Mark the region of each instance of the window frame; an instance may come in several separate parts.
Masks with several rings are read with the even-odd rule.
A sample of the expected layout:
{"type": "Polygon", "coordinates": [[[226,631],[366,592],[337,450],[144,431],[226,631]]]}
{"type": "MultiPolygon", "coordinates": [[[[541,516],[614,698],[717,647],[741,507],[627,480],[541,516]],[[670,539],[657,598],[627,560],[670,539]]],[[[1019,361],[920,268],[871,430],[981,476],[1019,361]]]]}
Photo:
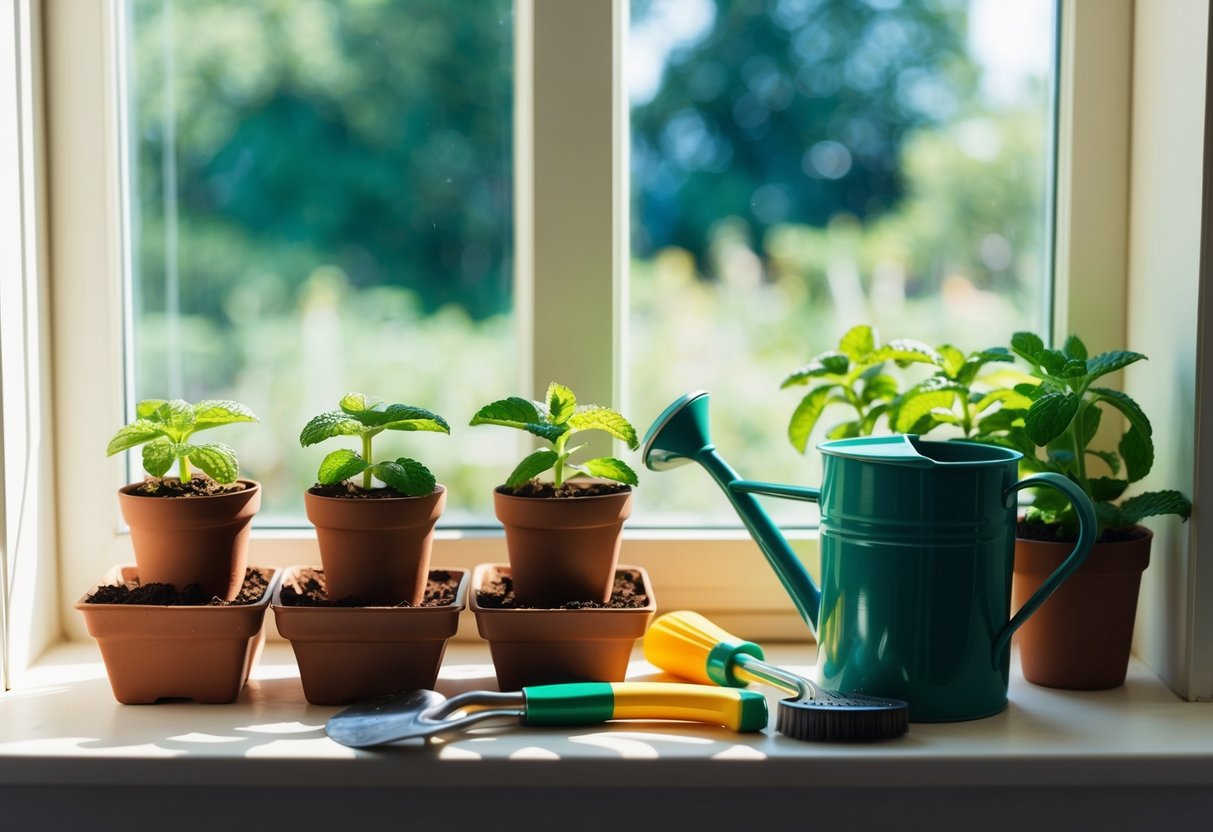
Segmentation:
{"type": "MultiPolygon", "coordinates": [[[[628,108],[621,70],[628,22],[628,0],[516,0],[515,202],[516,310],[524,357],[519,382],[525,390],[552,378],[574,378],[586,397],[626,407],[621,371],[626,343],[627,276],[628,108]],[[578,321],[575,336],[611,345],[611,351],[564,350],[572,333],[534,323],[560,320],[570,297],[599,313],[578,321]]],[[[28,642],[10,655],[31,656],[61,633],[71,640],[86,637],[70,606],[111,564],[132,560],[128,536],[121,533],[115,499],[73,499],[81,483],[106,491],[125,484],[124,465],[99,453],[123,415],[122,187],[119,71],[115,48],[122,0],[74,4],[21,2],[44,13],[48,160],[53,299],[49,304],[54,338],[38,355],[54,369],[49,383],[59,414],[88,413],[87,420],[56,419],[54,437],[58,543],[44,538],[38,574],[24,579],[29,587],[59,584],[58,602],[39,614],[52,628],[10,628],[9,638],[28,642]]],[[[1129,282],[1126,252],[1105,245],[1107,239],[1122,239],[1129,224],[1129,110],[1132,70],[1133,0],[1062,0],[1055,265],[1054,335],[1078,329],[1096,347],[1123,345],[1126,327],[1122,300],[1129,282]],[[1114,136],[1106,158],[1092,159],[1087,148],[1093,135],[1114,136]],[[1096,303],[1112,304],[1098,323],[1091,313],[1096,303]],[[1096,84],[1100,95],[1088,95],[1084,84],[1096,84]]],[[[662,608],[694,607],[756,637],[804,640],[807,631],[745,532],[628,530],[621,559],[646,566],[660,590],[662,608]],[[718,586],[710,578],[721,569],[741,578],[739,586],[718,586]]],[[[435,540],[434,562],[458,568],[504,558],[497,532],[445,530],[435,540]]],[[[306,531],[256,531],[250,557],[264,565],[319,562],[314,534],[306,531]]],[[[808,563],[815,561],[816,541],[808,532],[796,543],[808,563]]],[[[1163,628],[1173,624],[1165,609],[1145,612],[1163,628]]],[[[7,383],[1,390],[5,405],[17,395],[7,383]]],[[[1189,691],[1184,682],[1168,679],[1173,689],[1189,691]]],[[[1201,556],[1192,538],[1191,559],[1201,556]]]]}

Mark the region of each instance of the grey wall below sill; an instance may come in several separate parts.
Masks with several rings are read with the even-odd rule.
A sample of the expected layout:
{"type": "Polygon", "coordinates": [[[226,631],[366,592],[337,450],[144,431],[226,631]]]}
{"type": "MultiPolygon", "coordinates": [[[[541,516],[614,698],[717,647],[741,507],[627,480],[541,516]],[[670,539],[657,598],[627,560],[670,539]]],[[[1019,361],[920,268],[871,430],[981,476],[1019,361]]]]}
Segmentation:
{"type": "Polygon", "coordinates": [[[958,788],[731,788],[723,781],[720,789],[556,789],[539,787],[519,789],[382,789],[224,788],[0,785],[0,830],[64,830],[78,824],[91,832],[153,830],[174,832],[243,830],[378,829],[569,830],[579,832],[663,829],[706,831],[778,828],[809,831],[824,828],[910,830],[1053,830],[1120,829],[1213,830],[1213,787],[958,788]]]}

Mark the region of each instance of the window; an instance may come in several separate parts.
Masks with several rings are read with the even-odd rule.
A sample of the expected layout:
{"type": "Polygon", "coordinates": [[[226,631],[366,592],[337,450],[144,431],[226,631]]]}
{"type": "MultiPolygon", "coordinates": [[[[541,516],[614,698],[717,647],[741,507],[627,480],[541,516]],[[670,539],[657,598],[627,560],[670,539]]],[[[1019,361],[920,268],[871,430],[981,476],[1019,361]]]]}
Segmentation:
{"type": "MultiPolygon", "coordinates": [[[[521,381],[514,389],[538,389],[550,379],[585,379],[586,399],[619,401],[642,429],[655,414],[638,405],[641,392],[626,386],[618,356],[637,325],[625,311],[638,289],[611,278],[623,274],[629,245],[624,180],[611,172],[629,169],[630,143],[618,141],[631,116],[622,83],[627,15],[624,0],[518,0],[514,10],[515,99],[513,105],[514,332],[521,381]],[[613,346],[611,350],[572,349],[582,339],[613,346]]],[[[37,573],[16,590],[60,586],[60,603],[40,606],[38,637],[48,641],[59,626],[59,611],[111,564],[130,559],[112,500],[88,500],[67,508],[81,481],[109,490],[125,480],[119,466],[99,455],[124,410],[121,216],[119,212],[121,132],[116,120],[120,64],[114,46],[127,19],[125,3],[45,6],[47,85],[50,226],[53,230],[54,368],[56,496],[43,502],[59,511],[58,559],[40,558],[37,573]]],[[[1124,343],[1124,309],[1101,324],[1092,323],[1091,304],[1124,298],[1125,256],[1116,246],[1127,224],[1128,92],[1133,6],[1128,2],[1062,1],[1058,165],[1057,328],[1100,329],[1111,344],[1124,343]]],[[[744,534],[725,530],[650,532],[636,525],[625,544],[625,557],[647,566],[662,591],[662,604],[733,614],[759,635],[804,638],[804,629],[789,608],[779,607],[780,591],[744,534]],[[719,567],[738,582],[727,593],[711,575],[719,567]]],[[[267,564],[313,562],[315,545],[308,532],[264,530],[254,540],[254,557],[267,564]]],[[[451,529],[437,542],[436,559],[461,567],[501,557],[493,535],[451,529]]],[[[1184,625],[1158,604],[1146,613],[1182,640],[1184,625]]],[[[791,401],[775,415],[752,423],[758,430],[782,430],[791,401]]],[[[760,464],[745,463],[752,476],[777,476],[760,464]]],[[[79,622],[68,614],[61,625],[79,637],[79,622]]],[[[802,465],[778,440],[778,455],[802,465]]],[[[667,474],[658,476],[689,484],[696,477],[667,474]]],[[[950,2],[922,3],[923,8],[957,8],[950,2]]],[[[817,349],[806,340],[797,362],[817,349]]],[[[895,321],[884,325],[886,335],[899,335],[895,321]]],[[[772,382],[789,369],[777,361],[772,382]]],[[[681,391],[662,391],[660,405],[681,391]]],[[[675,509],[699,518],[699,507],[675,509]]],[[[5,378],[5,403],[15,394],[5,378]]]]}

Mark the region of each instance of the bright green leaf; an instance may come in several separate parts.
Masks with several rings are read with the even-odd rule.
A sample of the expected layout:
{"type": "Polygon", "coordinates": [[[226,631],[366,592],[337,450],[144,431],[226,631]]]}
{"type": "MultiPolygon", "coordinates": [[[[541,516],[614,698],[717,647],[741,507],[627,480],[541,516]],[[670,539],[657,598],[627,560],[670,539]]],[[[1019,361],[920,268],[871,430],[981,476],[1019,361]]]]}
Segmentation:
{"type": "Polygon", "coordinates": [[[320,464],[317,479],[321,484],[330,485],[338,483],[362,473],[369,466],[358,453],[348,449],[339,449],[328,454],[320,464]]]}
{"type": "Polygon", "coordinates": [[[833,390],[842,386],[838,384],[832,384],[819,387],[809,392],[801,401],[793,413],[788,426],[788,438],[795,449],[801,453],[805,452],[810,435],[823,410],[830,399],[833,390]]]}
{"type": "Polygon", "coordinates": [[[853,438],[861,435],[862,425],[857,421],[848,421],[834,426],[827,432],[826,437],[829,440],[853,438]]]}
{"type": "Polygon", "coordinates": [[[380,400],[367,396],[361,393],[347,393],[341,400],[339,404],[340,410],[349,415],[357,417],[367,411],[373,410],[376,406],[380,404],[380,400]]]}
{"type": "Polygon", "coordinates": [[[367,430],[366,426],[341,410],[324,412],[310,420],[303,429],[300,436],[300,443],[302,447],[307,447],[336,436],[349,435],[360,436],[367,430]]]}
{"type": "Polygon", "coordinates": [[[927,344],[909,339],[899,339],[890,342],[886,345],[875,350],[869,357],[869,362],[892,360],[903,366],[915,363],[923,363],[940,366],[942,361],[940,354],[927,344]]]}
{"type": "Polygon", "coordinates": [[[909,432],[921,418],[930,414],[938,419],[938,411],[950,411],[958,396],[964,392],[964,388],[941,377],[937,377],[927,380],[904,394],[893,418],[892,427],[894,431],[901,433],[909,432]]]}
{"type": "Polygon", "coordinates": [[[425,409],[403,404],[393,404],[382,410],[382,418],[378,426],[383,429],[397,431],[424,431],[450,433],[449,425],[441,416],[425,409]]]}
{"type": "Polygon", "coordinates": [[[1184,495],[1174,490],[1165,490],[1136,495],[1120,505],[1121,526],[1133,525],[1148,517],[1171,514],[1176,515],[1185,521],[1191,516],[1191,503],[1184,495]]]}
{"type": "Polygon", "coordinates": [[[1154,449],[1152,438],[1138,430],[1136,426],[1131,426],[1121,438],[1118,446],[1119,454],[1124,459],[1126,475],[1131,482],[1139,481],[1149,474],[1154,462],[1154,449]]]}
{"type": "Polygon", "coordinates": [[[111,440],[107,448],[107,457],[115,454],[165,435],[162,425],[147,419],[140,419],[120,429],[111,440]]]}
{"type": "Polygon", "coordinates": [[[594,429],[601,430],[622,441],[631,449],[635,450],[639,444],[635,429],[627,419],[617,412],[608,408],[593,406],[588,406],[580,408],[570,416],[566,424],[571,429],[577,431],[594,429]]]}
{"type": "Polygon", "coordinates": [[[235,451],[224,443],[209,443],[202,445],[192,445],[182,446],[185,453],[192,462],[214,481],[221,484],[229,484],[235,482],[238,477],[239,469],[238,462],[235,451]]]}
{"type": "Polygon", "coordinates": [[[161,438],[144,445],[142,453],[142,462],[144,470],[153,477],[163,477],[180,457],[183,446],[165,438],[161,438]]]}
{"type": "Polygon", "coordinates": [[[638,479],[634,470],[621,460],[609,457],[604,457],[588,460],[575,466],[592,476],[622,483],[633,486],[638,485],[638,479]]]}
{"type": "Polygon", "coordinates": [[[238,422],[256,422],[257,418],[251,409],[240,403],[228,400],[204,400],[193,405],[194,413],[194,430],[197,431],[238,422]]]}
{"type": "Polygon", "coordinates": [[[861,395],[861,402],[866,405],[879,400],[888,401],[894,399],[898,394],[899,382],[892,376],[878,372],[870,376],[865,375],[863,391],[861,395]]]}
{"type": "Polygon", "coordinates": [[[872,327],[865,325],[857,325],[844,334],[839,343],[839,351],[857,362],[861,361],[876,349],[876,335],[872,327]]]}
{"type": "Polygon", "coordinates": [[[558,458],[557,453],[550,449],[541,449],[529,455],[520,462],[506,480],[506,487],[515,488],[533,479],[554,466],[558,458]]]}
{"type": "Polygon", "coordinates": [[[565,423],[573,414],[576,410],[576,398],[569,388],[552,381],[549,386],[545,398],[546,404],[552,423],[559,425],[565,423]]]}
{"type": "Polygon", "coordinates": [[[973,403],[973,410],[977,413],[982,413],[997,403],[1001,404],[1000,411],[1025,411],[1031,406],[1032,400],[1028,397],[1012,389],[998,389],[979,396],[973,403]]]}
{"type": "Polygon", "coordinates": [[[545,420],[545,416],[532,401],[519,397],[509,397],[484,406],[471,418],[470,425],[490,424],[520,429],[552,441],[568,431],[565,425],[552,425],[545,420]]]}
{"type": "Polygon", "coordinates": [[[845,376],[850,370],[850,360],[846,354],[831,351],[815,356],[809,363],[795,371],[785,378],[781,384],[781,389],[785,389],[790,386],[807,384],[810,379],[827,376],[845,376]]]}
{"type": "Polygon", "coordinates": [[[890,410],[890,404],[885,403],[881,403],[870,408],[866,413],[860,425],[860,435],[869,436],[874,432],[876,423],[881,416],[890,410]]]}
{"type": "Polygon", "coordinates": [[[954,379],[958,376],[965,364],[966,358],[962,351],[948,344],[944,344],[939,347],[937,351],[942,360],[940,366],[947,377],[954,379]]]}
{"type": "Polygon", "coordinates": [[[1052,391],[1033,402],[1025,417],[1024,427],[1029,437],[1038,445],[1043,446],[1047,445],[1062,433],[1070,426],[1081,402],[1081,398],[1068,392],[1052,391]]]}
{"type": "Polygon", "coordinates": [[[412,497],[429,495],[434,491],[436,479],[429,469],[416,460],[401,457],[394,461],[384,462],[372,466],[372,474],[387,485],[403,495],[412,497]]]}

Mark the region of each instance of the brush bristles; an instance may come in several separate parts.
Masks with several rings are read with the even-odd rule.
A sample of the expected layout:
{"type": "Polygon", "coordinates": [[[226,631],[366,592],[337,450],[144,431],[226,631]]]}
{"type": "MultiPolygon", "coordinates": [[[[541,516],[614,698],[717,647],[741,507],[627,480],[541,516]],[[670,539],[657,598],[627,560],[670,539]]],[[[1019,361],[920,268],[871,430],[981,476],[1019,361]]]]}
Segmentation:
{"type": "Polygon", "coordinates": [[[839,742],[872,742],[899,737],[908,731],[908,708],[904,703],[881,707],[842,707],[810,701],[783,700],[778,703],[776,726],[777,731],[791,738],[804,741],[839,742]]]}

